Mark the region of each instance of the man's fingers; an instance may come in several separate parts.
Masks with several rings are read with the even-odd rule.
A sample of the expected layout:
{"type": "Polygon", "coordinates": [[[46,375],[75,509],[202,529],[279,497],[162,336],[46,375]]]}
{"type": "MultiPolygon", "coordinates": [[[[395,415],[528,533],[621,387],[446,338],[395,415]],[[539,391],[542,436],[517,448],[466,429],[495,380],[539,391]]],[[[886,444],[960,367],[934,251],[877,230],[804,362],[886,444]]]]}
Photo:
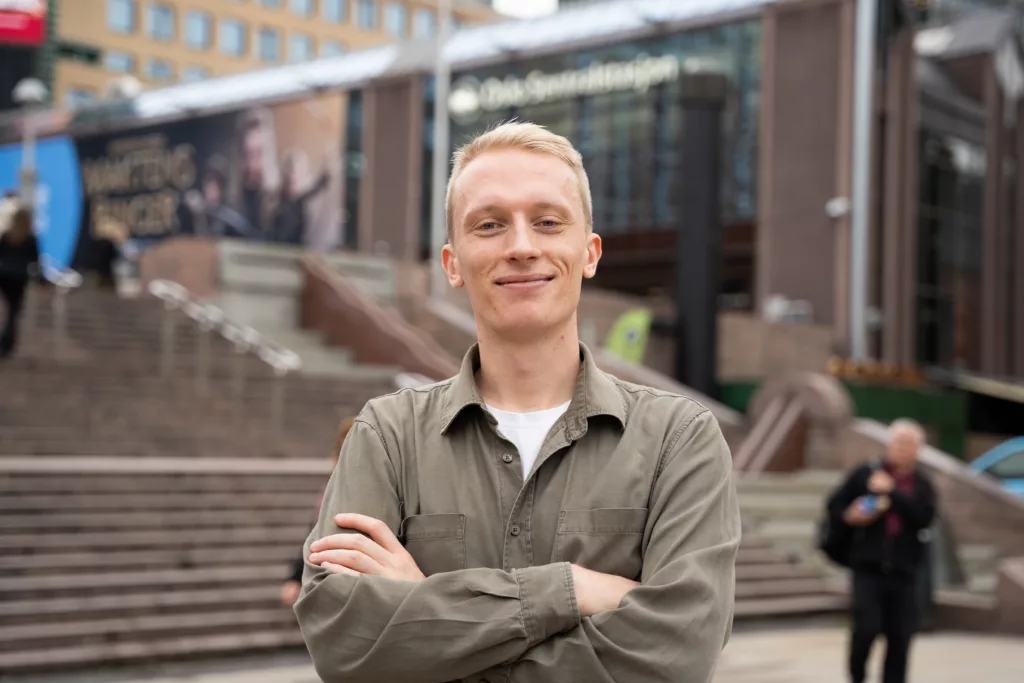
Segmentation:
{"type": "Polygon", "coordinates": [[[313,542],[310,547],[311,552],[321,552],[327,550],[351,550],[360,552],[370,557],[379,563],[387,562],[388,552],[373,540],[359,534],[345,533],[328,536],[313,542]]]}
{"type": "Polygon", "coordinates": [[[359,576],[359,573],[346,567],[328,562],[324,562],[322,566],[335,574],[344,574],[348,575],[359,576]]]}
{"type": "Polygon", "coordinates": [[[353,513],[342,513],[335,516],[334,521],[339,527],[359,531],[366,534],[381,547],[390,552],[402,551],[403,547],[389,527],[382,521],[369,516],[353,513]]]}
{"type": "Polygon", "coordinates": [[[339,565],[363,574],[381,575],[384,568],[377,562],[368,556],[358,551],[350,550],[328,550],[312,553],[309,558],[311,563],[323,566],[330,564],[339,565]]]}

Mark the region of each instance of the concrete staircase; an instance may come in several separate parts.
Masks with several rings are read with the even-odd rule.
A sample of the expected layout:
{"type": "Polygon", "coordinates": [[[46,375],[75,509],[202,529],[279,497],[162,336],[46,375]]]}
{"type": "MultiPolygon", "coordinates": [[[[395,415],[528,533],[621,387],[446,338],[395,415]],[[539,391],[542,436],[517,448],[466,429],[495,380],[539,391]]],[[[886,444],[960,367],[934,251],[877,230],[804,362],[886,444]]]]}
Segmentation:
{"type": "Polygon", "coordinates": [[[279,589],[315,518],[318,495],[327,479],[328,459],[274,462],[256,460],[103,458],[91,459],[76,457],[29,461],[0,458],[0,674],[88,668],[109,664],[273,650],[303,644],[291,611],[279,603],[279,589]]]}
{"type": "Polygon", "coordinates": [[[35,322],[26,331],[17,356],[0,365],[0,456],[103,455],[182,457],[327,457],[333,448],[340,420],[357,412],[368,399],[394,390],[393,376],[372,370],[365,378],[352,373],[345,377],[290,376],[285,379],[282,431],[277,434],[271,426],[273,379],[267,365],[253,356],[238,357],[227,342],[213,334],[207,390],[201,394],[195,382],[197,334],[190,322],[179,324],[175,346],[175,372],[168,378],[159,376],[159,345],[162,310],[157,299],[124,300],[106,291],[81,290],[69,296],[66,352],[60,360],[52,358],[53,328],[47,290],[36,292],[35,322]],[[241,416],[235,414],[231,377],[237,362],[245,366],[246,378],[241,416]]]}
{"type": "MultiPolygon", "coordinates": [[[[325,345],[320,335],[301,329],[298,325],[302,276],[297,263],[303,252],[301,248],[278,245],[267,245],[236,240],[223,240],[218,245],[220,292],[213,300],[233,320],[251,326],[272,340],[296,352],[303,361],[302,374],[366,379],[392,376],[400,370],[394,366],[356,365],[350,350],[325,345]]],[[[394,267],[389,260],[368,255],[354,255],[342,252],[332,252],[322,256],[339,272],[343,274],[365,295],[385,306],[392,306],[395,300],[394,267]]]]}

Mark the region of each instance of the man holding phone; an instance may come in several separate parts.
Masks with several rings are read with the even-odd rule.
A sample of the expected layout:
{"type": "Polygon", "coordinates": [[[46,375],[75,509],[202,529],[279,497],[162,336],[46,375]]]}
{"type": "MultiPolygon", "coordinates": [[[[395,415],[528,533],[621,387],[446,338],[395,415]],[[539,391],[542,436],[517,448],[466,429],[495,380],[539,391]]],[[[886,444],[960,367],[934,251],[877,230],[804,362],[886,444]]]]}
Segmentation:
{"type": "Polygon", "coordinates": [[[916,576],[923,557],[923,535],[934,520],[935,496],[931,484],[917,466],[918,453],[925,440],[922,427],[911,420],[900,419],[890,426],[891,439],[882,461],[861,465],[850,474],[828,503],[830,517],[854,528],[850,558],[853,580],[851,600],[853,626],[849,656],[849,670],[852,683],[864,683],[867,659],[878,635],[885,635],[887,645],[882,683],[905,683],[910,643],[917,626],[918,612],[916,576]]]}

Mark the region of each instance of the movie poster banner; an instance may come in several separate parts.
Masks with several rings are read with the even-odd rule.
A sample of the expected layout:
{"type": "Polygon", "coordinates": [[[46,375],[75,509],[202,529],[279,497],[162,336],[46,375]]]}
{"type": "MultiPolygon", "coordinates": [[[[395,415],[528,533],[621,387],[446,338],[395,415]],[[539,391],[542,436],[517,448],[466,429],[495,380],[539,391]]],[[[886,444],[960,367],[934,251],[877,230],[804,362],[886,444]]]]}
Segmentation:
{"type": "Polygon", "coordinates": [[[112,246],[127,254],[137,254],[156,243],[176,235],[223,237],[302,246],[319,251],[335,249],[343,244],[344,175],[342,166],[345,93],[333,94],[180,121],[114,134],[77,140],[84,196],[84,218],[74,261],[75,268],[89,270],[102,269],[109,262],[112,246]]]}

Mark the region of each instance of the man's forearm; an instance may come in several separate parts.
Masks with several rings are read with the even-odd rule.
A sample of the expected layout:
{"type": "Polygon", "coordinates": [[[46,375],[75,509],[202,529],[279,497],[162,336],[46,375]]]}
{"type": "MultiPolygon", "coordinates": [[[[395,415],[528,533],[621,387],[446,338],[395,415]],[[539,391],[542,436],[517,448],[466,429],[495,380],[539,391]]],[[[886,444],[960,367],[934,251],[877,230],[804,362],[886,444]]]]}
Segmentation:
{"type": "Polygon", "coordinates": [[[437,574],[419,582],[398,581],[372,576],[353,576],[318,573],[305,586],[294,610],[318,673],[325,683],[350,683],[386,681],[390,683],[455,680],[517,658],[553,635],[573,628],[580,622],[568,563],[560,563],[506,572],[495,569],[473,569],[437,574]]]}

